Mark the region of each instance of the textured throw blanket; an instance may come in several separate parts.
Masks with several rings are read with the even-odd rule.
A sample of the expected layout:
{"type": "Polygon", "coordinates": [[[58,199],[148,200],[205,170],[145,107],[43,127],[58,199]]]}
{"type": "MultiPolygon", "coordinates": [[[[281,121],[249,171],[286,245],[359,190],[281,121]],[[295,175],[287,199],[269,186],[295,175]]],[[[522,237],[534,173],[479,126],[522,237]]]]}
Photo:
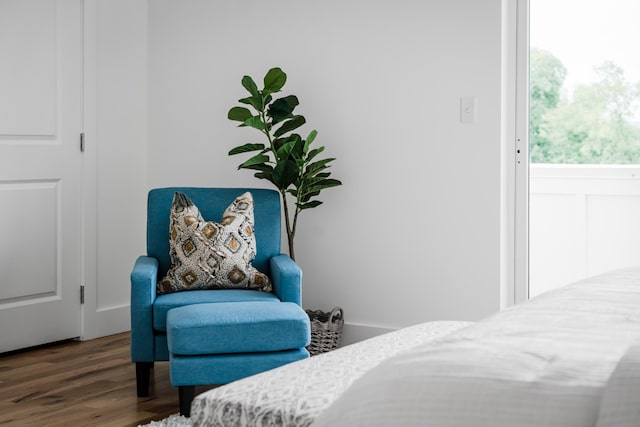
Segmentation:
{"type": "Polygon", "coordinates": [[[194,399],[191,412],[191,420],[194,427],[204,426],[237,427],[243,426],[268,427],[277,427],[309,426],[315,418],[340,396],[355,380],[384,360],[425,343],[436,340],[471,323],[439,321],[421,324],[389,333],[326,353],[231,383],[204,393],[194,399]]]}

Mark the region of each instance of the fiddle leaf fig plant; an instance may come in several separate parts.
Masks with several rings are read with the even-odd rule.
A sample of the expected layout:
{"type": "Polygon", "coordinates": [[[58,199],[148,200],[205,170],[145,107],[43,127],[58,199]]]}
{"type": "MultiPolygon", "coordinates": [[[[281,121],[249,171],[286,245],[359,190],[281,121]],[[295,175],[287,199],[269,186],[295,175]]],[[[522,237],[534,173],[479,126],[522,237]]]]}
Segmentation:
{"type": "Polygon", "coordinates": [[[255,170],[254,176],[271,182],[280,192],[283,204],[290,257],[295,260],[294,241],[299,214],[303,211],[320,205],[324,202],[317,199],[323,189],[343,185],[339,180],[330,178],[331,173],[327,170],[334,158],[321,159],[317,156],[325,150],[324,146],[310,148],[317,135],[317,131],[313,130],[304,138],[295,131],[306,123],[306,119],[293,111],[300,104],[298,99],[294,94],[274,99],[274,94],[281,92],[288,76],[279,68],[271,68],[264,77],[261,90],[250,76],[244,76],[240,82],[250,95],[238,101],[244,105],[231,108],[228,113],[228,119],[239,122],[239,127],[252,127],[262,134],[263,142],[247,143],[236,147],[229,151],[229,155],[252,153],[251,157],[239,165],[237,169],[246,169],[255,170]],[[293,215],[291,215],[288,199],[292,201],[293,215]]]}

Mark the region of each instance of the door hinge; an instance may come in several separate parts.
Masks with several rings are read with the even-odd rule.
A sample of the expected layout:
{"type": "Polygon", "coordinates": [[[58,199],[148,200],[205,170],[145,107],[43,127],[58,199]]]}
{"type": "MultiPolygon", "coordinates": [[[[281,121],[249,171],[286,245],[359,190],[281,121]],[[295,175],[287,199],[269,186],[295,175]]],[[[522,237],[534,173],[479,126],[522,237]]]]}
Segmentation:
{"type": "Polygon", "coordinates": [[[85,135],[86,134],[82,133],[80,135],[80,151],[83,152],[85,151],[85,135]]]}
{"type": "Polygon", "coordinates": [[[82,285],[80,287],[80,303],[83,304],[85,303],[85,287],[86,286],[82,285]]]}

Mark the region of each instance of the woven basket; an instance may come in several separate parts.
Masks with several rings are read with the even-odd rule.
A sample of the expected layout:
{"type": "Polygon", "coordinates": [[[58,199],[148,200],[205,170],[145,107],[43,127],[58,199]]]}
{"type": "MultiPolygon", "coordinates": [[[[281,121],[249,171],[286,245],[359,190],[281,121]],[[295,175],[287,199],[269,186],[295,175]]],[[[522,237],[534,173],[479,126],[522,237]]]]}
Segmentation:
{"type": "Polygon", "coordinates": [[[329,313],[318,310],[305,310],[310,319],[311,327],[311,340],[310,345],[306,347],[311,356],[323,353],[336,349],[340,343],[344,322],[343,311],[341,307],[336,307],[329,313]]]}

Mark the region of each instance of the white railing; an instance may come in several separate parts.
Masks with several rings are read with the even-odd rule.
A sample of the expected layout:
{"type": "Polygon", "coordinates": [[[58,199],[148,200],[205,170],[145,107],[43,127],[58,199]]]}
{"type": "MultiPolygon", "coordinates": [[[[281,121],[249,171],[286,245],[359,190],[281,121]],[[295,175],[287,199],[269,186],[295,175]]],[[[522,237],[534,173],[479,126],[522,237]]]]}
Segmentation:
{"type": "Polygon", "coordinates": [[[560,165],[532,164],[530,170],[529,230],[530,296],[534,296],[549,289],[586,277],[613,269],[640,264],[640,165],[560,165]]]}

